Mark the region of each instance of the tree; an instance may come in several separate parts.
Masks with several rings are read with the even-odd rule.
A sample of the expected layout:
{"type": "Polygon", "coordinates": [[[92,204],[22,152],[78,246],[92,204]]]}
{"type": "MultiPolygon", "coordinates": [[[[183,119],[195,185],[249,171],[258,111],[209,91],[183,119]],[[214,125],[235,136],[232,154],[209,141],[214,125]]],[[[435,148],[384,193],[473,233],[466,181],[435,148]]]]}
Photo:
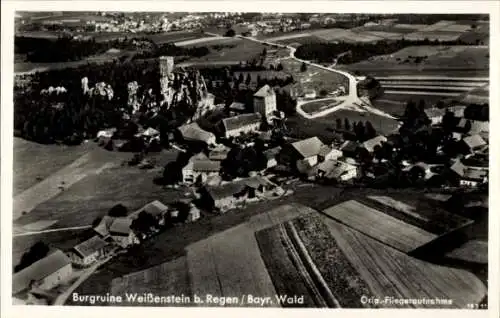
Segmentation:
{"type": "Polygon", "coordinates": [[[121,204],[118,204],[114,206],[108,211],[108,215],[112,217],[122,217],[127,216],[128,212],[128,210],[125,206],[121,204]]]}
{"type": "Polygon", "coordinates": [[[261,56],[265,57],[267,54],[267,48],[264,47],[262,52],[261,55],[261,56]]]}
{"type": "Polygon", "coordinates": [[[39,260],[45,257],[49,253],[50,249],[48,245],[41,241],[39,241],[32,245],[31,247],[27,252],[22,255],[21,260],[19,264],[14,267],[14,272],[18,272],[27,267],[28,267],[39,260]]]}
{"type": "Polygon", "coordinates": [[[283,69],[283,65],[280,63],[282,62],[278,63],[277,67],[276,68],[277,71],[282,71],[283,69]]]}
{"type": "Polygon", "coordinates": [[[238,83],[243,83],[244,81],[244,77],[243,73],[240,73],[238,79],[238,83]]]}
{"type": "Polygon", "coordinates": [[[174,161],[166,164],[164,168],[163,175],[164,183],[167,184],[174,184],[182,180],[182,168],[178,161],[174,161]]]}
{"type": "Polygon", "coordinates": [[[376,137],[376,131],[374,127],[373,126],[370,121],[366,121],[365,124],[366,138],[369,139],[376,137]]]}
{"type": "Polygon", "coordinates": [[[250,84],[252,79],[250,73],[248,73],[246,77],[245,84],[248,85],[250,84]]]}
{"type": "Polygon", "coordinates": [[[358,123],[354,124],[354,131],[356,135],[358,141],[364,141],[367,139],[366,136],[365,128],[364,124],[360,121],[358,123]]]}
{"type": "Polygon", "coordinates": [[[342,128],[342,120],[340,118],[336,118],[336,128],[337,130],[341,130],[342,128]]]}
{"type": "Polygon", "coordinates": [[[348,118],[345,118],[344,121],[344,128],[346,131],[350,131],[351,129],[351,125],[348,118]]]}
{"type": "Polygon", "coordinates": [[[300,69],[300,72],[306,72],[307,70],[307,66],[305,62],[303,62],[300,69]]]}
{"type": "Polygon", "coordinates": [[[464,133],[467,133],[465,134],[469,133],[472,127],[471,122],[470,120],[467,120],[464,127],[464,133]]]}
{"type": "Polygon", "coordinates": [[[224,36],[227,37],[234,37],[236,34],[234,30],[232,29],[228,29],[225,34],[224,36]]]}

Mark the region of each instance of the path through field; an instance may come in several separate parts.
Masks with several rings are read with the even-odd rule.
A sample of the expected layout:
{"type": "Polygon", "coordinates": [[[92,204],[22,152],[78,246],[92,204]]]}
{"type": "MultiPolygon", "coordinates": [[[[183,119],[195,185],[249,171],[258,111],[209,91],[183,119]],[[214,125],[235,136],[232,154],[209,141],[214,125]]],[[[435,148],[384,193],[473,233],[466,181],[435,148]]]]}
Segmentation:
{"type": "MultiPolygon", "coordinates": [[[[261,256],[254,232],[288,221],[302,214],[311,213],[312,209],[298,205],[285,205],[253,217],[247,222],[193,244],[187,247],[187,259],[189,275],[191,283],[191,290],[193,294],[202,295],[210,294],[216,296],[230,297],[250,294],[262,297],[274,297],[276,291],[261,256]]],[[[273,303],[266,306],[278,306],[273,303]]],[[[211,304],[202,304],[209,307],[211,304]]],[[[238,304],[241,306],[246,304],[238,304]]]]}

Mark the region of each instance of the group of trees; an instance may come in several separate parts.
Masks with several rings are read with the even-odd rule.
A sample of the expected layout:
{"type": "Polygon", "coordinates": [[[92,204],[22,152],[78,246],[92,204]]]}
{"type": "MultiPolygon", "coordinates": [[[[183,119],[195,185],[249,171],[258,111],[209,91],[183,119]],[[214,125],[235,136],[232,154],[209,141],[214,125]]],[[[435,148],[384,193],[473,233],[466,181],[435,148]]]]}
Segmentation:
{"type": "Polygon", "coordinates": [[[342,130],[345,132],[353,134],[353,135],[357,141],[362,142],[377,136],[377,132],[370,121],[366,121],[365,123],[361,122],[363,121],[355,122],[351,124],[348,118],[345,118],[343,122],[341,118],[336,118],[336,130],[342,130]]]}
{"type": "Polygon", "coordinates": [[[307,60],[314,60],[323,63],[331,63],[336,57],[339,64],[350,64],[365,60],[373,56],[393,53],[409,46],[434,45],[466,45],[465,42],[459,39],[452,41],[431,41],[427,39],[421,40],[407,40],[403,38],[399,40],[385,40],[367,43],[346,43],[348,42],[333,43],[321,42],[304,44],[297,48],[295,55],[296,57],[307,60]],[[348,54],[342,54],[346,52],[351,52],[348,54]]]}
{"type": "Polygon", "coordinates": [[[22,256],[20,262],[14,268],[14,273],[18,272],[34,263],[48,255],[50,249],[48,245],[41,241],[38,241],[26,252],[22,256]]]}

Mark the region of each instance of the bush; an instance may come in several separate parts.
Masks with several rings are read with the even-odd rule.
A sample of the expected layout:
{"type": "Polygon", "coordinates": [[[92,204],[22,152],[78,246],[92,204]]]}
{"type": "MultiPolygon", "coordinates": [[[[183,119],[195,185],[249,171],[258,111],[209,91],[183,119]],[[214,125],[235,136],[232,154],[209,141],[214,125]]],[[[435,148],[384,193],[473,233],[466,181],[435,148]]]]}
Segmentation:
{"type": "Polygon", "coordinates": [[[121,204],[118,204],[114,206],[108,211],[108,216],[115,217],[122,217],[127,216],[128,212],[128,210],[125,206],[121,204]]]}
{"type": "Polygon", "coordinates": [[[228,29],[230,30],[227,30],[224,36],[227,37],[234,37],[236,34],[234,30],[232,29],[228,29]]]}

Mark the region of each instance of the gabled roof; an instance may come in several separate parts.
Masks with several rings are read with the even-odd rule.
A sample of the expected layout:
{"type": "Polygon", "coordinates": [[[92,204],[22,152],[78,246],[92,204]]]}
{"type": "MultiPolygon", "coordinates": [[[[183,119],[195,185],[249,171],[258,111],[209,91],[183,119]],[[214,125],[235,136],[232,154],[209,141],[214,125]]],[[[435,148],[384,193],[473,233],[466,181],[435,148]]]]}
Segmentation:
{"type": "Polygon", "coordinates": [[[142,208],[141,211],[144,211],[154,216],[157,216],[162,214],[168,210],[168,207],[158,200],[156,200],[149,203],[142,208]]]}
{"type": "Polygon", "coordinates": [[[231,183],[224,184],[216,187],[208,186],[205,188],[206,190],[214,201],[232,196],[244,190],[245,189],[245,185],[241,183],[235,182],[229,182],[231,183]]]}
{"type": "Polygon", "coordinates": [[[488,176],[488,172],[485,170],[468,168],[464,170],[463,180],[464,179],[476,181],[482,181],[488,176]]]}
{"type": "Polygon", "coordinates": [[[118,217],[114,219],[113,223],[112,223],[109,231],[113,234],[124,235],[128,235],[131,231],[130,227],[132,223],[132,219],[128,217],[118,217]]]}
{"type": "Polygon", "coordinates": [[[184,139],[196,141],[202,141],[206,143],[209,143],[214,141],[216,136],[212,133],[204,130],[195,122],[193,123],[192,123],[180,126],[178,129],[184,139]]]}
{"type": "Polygon", "coordinates": [[[70,259],[60,250],[57,249],[45,257],[37,261],[29,266],[18,272],[13,274],[13,282],[12,286],[14,295],[28,288],[32,280],[38,281],[52,274],[62,268],[71,263],[70,259]]]}
{"type": "Polygon", "coordinates": [[[450,169],[456,173],[460,176],[463,176],[466,168],[464,164],[459,160],[458,160],[454,162],[450,168],[450,169]]]}
{"type": "Polygon", "coordinates": [[[236,102],[234,102],[228,107],[233,110],[244,111],[246,110],[246,108],[244,103],[236,102]]]}
{"type": "Polygon", "coordinates": [[[475,149],[482,146],[487,145],[487,144],[481,136],[477,135],[471,135],[473,136],[469,136],[462,139],[465,144],[471,149],[475,149]]]}
{"type": "Polygon", "coordinates": [[[98,236],[96,235],[89,239],[80,243],[72,248],[74,249],[73,250],[83,258],[92,254],[107,245],[109,244],[98,236]]]}
{"type": "Polygon", "coordinates": [[[313,156],[318,155],[324,145],[318,137],[312,137],[307,139],[306,139],[295,142],[290,145],[304,158],[307,158],[313,156]]]}
{"type": "Polygon", "coordinates": [[[369,151],[372,152],[374,151],[374,147],[378,145],[381,145],[382,143],[387,141],[387,138],[384,136],[377,136],[362,143],[363,147],[369,151]]]}
{"type": "Polygon", "coordinates": [[[254,95],[254,97],[258,97],[263,98],[268,96],[275,95],[275,93],[273,89],[268,85],[266,84],[257,91],[254,95]]]}
{"type": "Polygon", "coordinates": [[[352,152],[356,151],[359,146],[359,143],[357,142],[348,140],[343,143],[340,148],[341,151],[348,151],[352,152]]]}
{"type": "Polygon", "coordinates": [[[426,114],[428,118],[439,117],[443,117],[445,113],[445,111],[444,109],[436,108],[426,108],[428,109],[424,109],[424,113],[426,114]]]}
{"type": "Polygon", "coordinates": [[[143,132],[142,133],[143,136],[150,136],[148,137],[159,135],[159,131],[153,128],[150,127],[143,132]]]}
{"type": "Polygon", "coordinates": [[[220,161],[206,160],[193,160],[188,163],[188,165],[184,168],[192,169],[193,171],[206,172],[217,172],[221,169],[221,165],[220,161]]]}
{"type": "Polygon", "coordinates": [[[109,230],[113,222],[114,218],[106,215],[106,216],[103,217],[100,222],[94,229],[95,233],[96,232],[103,237],[105,237],[109,235],[109,230]]]}
{"type": "Polygon", "coordinates": [[[242,127],[249,125],[257,124],[261,122],[262,118],[260,114],[258,113],[250,113],[246,114],[243,114],[223,119],[222,122],[226,132],[229,131],[241,128],[242,127]]]}

